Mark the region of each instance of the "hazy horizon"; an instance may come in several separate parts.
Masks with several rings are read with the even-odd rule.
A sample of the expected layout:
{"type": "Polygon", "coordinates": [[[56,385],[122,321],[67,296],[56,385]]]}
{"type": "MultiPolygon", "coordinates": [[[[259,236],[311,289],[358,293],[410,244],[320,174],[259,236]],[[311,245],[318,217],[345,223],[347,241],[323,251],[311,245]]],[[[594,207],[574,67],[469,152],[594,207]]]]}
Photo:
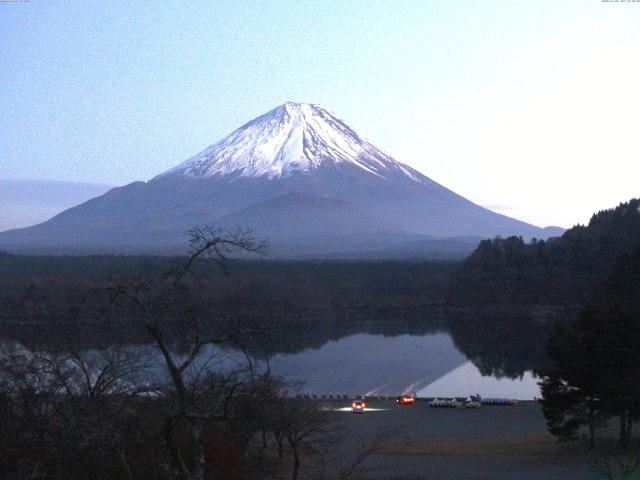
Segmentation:
{"type": "Polygon", "coordinates": [[[0,179],[0,205],[2,205],[2,215],[0,215],[0,232],[12,229],[27,227],[43,222],[63,211],[104,193],[115,185],[65,181],[30,180],[8,179],[0,179]]]}

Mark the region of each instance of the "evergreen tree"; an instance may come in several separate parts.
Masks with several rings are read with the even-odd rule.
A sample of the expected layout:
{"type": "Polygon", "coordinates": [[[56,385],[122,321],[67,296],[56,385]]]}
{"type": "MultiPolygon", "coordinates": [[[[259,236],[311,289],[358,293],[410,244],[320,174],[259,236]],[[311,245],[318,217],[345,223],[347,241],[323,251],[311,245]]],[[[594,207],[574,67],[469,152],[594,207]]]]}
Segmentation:
{"type": "Polygon", "coordinates": [[[625,447],[630,441],[633,423],[638,418],[640,404],[640,320],[637,315],[612,306],[586,308],[572,325],[557,329],[548,345],[549,354],[554,363],[554,368],[539,372],[543,379],[540,383],[543,396],[542,405],[551,433],[562,439],[574,433],[583,425],[588,425],[592,444],[595,438],[595,429],[599,418],[617,416],[620,420],[619,444],[625,447]]]}

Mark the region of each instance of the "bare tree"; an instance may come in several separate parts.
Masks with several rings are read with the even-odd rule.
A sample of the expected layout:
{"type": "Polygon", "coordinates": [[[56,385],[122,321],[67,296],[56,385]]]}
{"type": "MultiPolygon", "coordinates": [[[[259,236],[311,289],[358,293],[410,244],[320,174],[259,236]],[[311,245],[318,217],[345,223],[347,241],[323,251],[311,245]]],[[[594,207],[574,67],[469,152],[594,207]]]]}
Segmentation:
{"type": "MultiPolygon", "coordinates": [[[[171,383],[171,411],[165,421],[165,437],[179,473],[186,479],[204,480],[206,462],[203,432],[209,422],[224,419],[228,410],[212,399],[220,399],[220,378],[208,373],[208,369],[201,368],[199,375],[193,377],[193,369],[208,362],[201,357],[208,355],[207,346],[229,342],[235,334],[226,332],[209,333],[203,327],[201,319],[212,312],[202,308],[208,303],[201,289],[188,288],[187,279],[194,276],[194,269],[200,261],[207,259],[220,267],[224,272],[228,272],[230,255],[239,252],[261,254],[266,251],[266,244],[254,240],[249,230],[226,234],[221,230],[210,227],[202,227],[190,231],[190,254],[173,269],[163,272],[154,272],[144,278],[123,282],[114,282],[110,288],[114,304],[123,299],[134,309],[133,315],[142,320],[143,325],[161,352],[171,383]],[[181,421],[187,425],[193,451],[193,462],[187,462],[178,447],[175,438],[175,429],[181,421]],[[185,355],[176,353],[172,347],[170,331],[178,325],[184,328],[187,347],[185,355]]],[[[236,377],[224,381],[226,394],[231,396],[244,380],[236,377]]]]}
{"type": "Polygon", "coordinates": [[[13,445],[22,447],[15,450],[22,466],[22,476],[29,477],[62,468],[68,478],[83,478],[89,466],[88,458],[94,459],[93,470],[108,471],[104,464],[94,463],[101,459],[116,458],[120,465],[120,470],[126,478],[133,478],[127,453],[127,423],[136,409],[137,399],[153,392],[153,387],[145,382],[147,364],[142,354],[124,348],[110,349],[101,352],[81,351],[70,348],[63,351],[53,352],[20,349],[3,353],[0,357],[0,382],[11,410],[5,417],[13,423],[13,445]]]}
{"type": "MultiPolygon", "coordinates": [[[[316,402],[297,398],[282,398],[271,408],[271,428],[273,432],[277,432],[276,438],[280,437],[286,439],[287,443],[291,450],[293,461],[291,479],[297,480],[301,464],[301,449],[305,444],[309,445],[315,437],[321,436],[325,431],[328,421],[326,413],[321,410],[316,402]]],[[[278,445],[281,453],[281,444],[278,445]]]]}

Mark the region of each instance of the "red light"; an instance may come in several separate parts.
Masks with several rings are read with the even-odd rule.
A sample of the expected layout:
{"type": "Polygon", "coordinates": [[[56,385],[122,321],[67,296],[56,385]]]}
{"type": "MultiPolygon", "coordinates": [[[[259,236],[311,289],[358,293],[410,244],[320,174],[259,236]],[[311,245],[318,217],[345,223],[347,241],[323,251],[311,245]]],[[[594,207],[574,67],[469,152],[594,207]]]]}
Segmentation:
{"type": "Polygon", "coordinates": [[[396,402],[399,404],[412,404],[415,402],[415,398],[410,396],[404,395],[402,395],[396,398],[396,402]]]}

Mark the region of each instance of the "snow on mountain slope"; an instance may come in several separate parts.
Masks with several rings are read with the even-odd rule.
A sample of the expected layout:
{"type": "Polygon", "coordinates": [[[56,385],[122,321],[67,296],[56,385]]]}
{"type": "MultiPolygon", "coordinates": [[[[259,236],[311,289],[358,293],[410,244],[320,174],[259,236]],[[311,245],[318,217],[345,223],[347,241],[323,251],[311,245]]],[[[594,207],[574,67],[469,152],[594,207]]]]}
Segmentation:
{"type": "Polygon", "coordinates": [[[202,178],[218,175],[237,174],[247,177],[283,178],[295,172],[310,172],[325,164],[347,163],[385,179],[390,172],[400,172],[418,182],[421,175],[409,167],[395,160],[361,138],[343,122],[319,105],[288,102],[255,119],[241,127],[217,143],[156,178],[177,175],[202,178]]]}
{"type": "Polygon", "coordinates": [[[275,256],[352,255],[367,251],[381,257],[428,252],[432,255],[452,250],[438,240],[456,237],[484,237],[519,235],[546,239],[551,233],[537,227],[488,210],[468,200],[391,157],[364,140],[347,125],[323,108],[310,104],[286,103],[251,121],[189,160],[147,182],[137,182],[117,188],[61,213],[39,225],[0,233],[0,248],[15,251],[98,252],[153,252],[181,251],[185,244],[185,232],[197,225],[207,224],[229,229],[252,227],[257,238],[270,240],[275,256]]]}

